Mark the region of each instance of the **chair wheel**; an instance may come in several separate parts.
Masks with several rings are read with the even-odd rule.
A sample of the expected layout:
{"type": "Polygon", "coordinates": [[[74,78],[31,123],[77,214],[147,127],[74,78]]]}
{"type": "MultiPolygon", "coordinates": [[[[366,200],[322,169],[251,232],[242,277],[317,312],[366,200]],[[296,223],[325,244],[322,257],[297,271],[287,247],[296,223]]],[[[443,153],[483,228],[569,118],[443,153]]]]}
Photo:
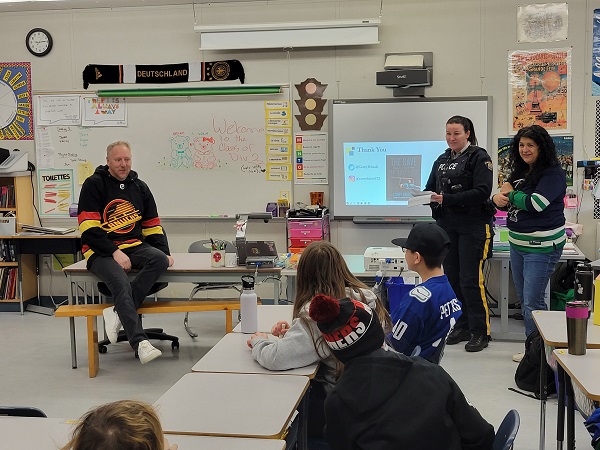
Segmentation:
{"type": "Polygon", "coordinates": [[[179,349],[179,341],[177,340],[178,341],[173,341],[171,344],[171,346],[172,350],[179,349]]]}
{"type": "Polygon", "coordinates": [[[99,353],[103,354],[107,353],[107,347],[105,345],[101,345],[100,347],[99,345],[99,353]]]}

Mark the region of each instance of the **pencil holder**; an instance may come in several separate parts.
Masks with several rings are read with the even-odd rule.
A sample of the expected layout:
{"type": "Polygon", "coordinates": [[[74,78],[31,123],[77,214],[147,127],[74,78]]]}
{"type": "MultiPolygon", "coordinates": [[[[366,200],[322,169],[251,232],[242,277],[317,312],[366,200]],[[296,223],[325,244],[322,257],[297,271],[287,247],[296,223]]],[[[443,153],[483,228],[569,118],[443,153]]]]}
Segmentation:
{"type": "Polygon", "coordinates": [[[223,250],[211,250],[211,267],[224,267],[225,265],[225,251],[223,250]]]}

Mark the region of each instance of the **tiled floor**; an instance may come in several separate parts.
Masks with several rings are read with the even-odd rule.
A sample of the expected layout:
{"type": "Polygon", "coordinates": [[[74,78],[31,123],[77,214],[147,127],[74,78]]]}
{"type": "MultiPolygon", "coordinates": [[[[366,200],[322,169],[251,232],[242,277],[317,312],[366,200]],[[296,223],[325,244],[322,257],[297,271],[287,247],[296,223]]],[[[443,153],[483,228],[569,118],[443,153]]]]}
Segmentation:
{"type": "MultiPolygon", "coordinates": [[[[72,370],[69,346],[68,319],[58,318],[32,313],[0,313],[0,403],[10,405],[31,405],[39,407],[52,417],[76,418],[93,406],[118,399],[131,398],[140,399],[152,403],[184,374],[223,336],[225,327],[224,312],[192,313],[190,321],[193,328],[200,336],[194,340],[188,337],[182,326],[183,316],[178,314],[148,316],[144,320],[145,326],[163,326],[167,332],[180,336],[180,350],[173,353],[168,342],[154,344],[164,352],[162,357],[144,366],[134,358],[132,349],[125,343],[110,346],[107,354],[100,355],[100,372],[95,379],[88,378],[84,320],[76,319],[79,369],[72,370]]],[[[540,412],[539,401],[508,391],[508,387],[514,387],[514,374],[517,364],[511,361],[512,354],[522,350],[523,343],[493,341],[484,352],[472,354],[465,352],[462,345],[447,346],[442,365],[454,378],[467,396],[489,422],[497,426],[509,409],[517,408],[522,418],[515,449],[538,449],[540,412]]],[[[556,398],[548,401],[546,423],[546,449],[555,448],[556,398]]],[[[577,414],[576,428],[578,448],[590,448],[590,438],[577,414]]],[[[211,405],[198,405],[205,408],[211,405]]]]}

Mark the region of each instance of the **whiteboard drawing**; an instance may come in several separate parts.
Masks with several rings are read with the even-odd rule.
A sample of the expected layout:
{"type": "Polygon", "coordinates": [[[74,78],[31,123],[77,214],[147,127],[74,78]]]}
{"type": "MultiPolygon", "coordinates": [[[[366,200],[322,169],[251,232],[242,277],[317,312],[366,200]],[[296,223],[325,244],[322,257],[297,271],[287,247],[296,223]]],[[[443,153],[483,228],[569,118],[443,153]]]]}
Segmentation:
{"type": "Polygon", "coordinates": [[[214,169],[217,165],[217,160],[213,150],[213,147],[215,143],[215,138],[203,136],[194,139],[193,144],[195,151],[193,156],[194,160],[194,167],[205,169],[214,169]]]}
{"type": "Polygon", "coordinates": [[[171,167],[176,168],[183,167],[190,168],[192,163],[191,152],[189,148],[190,144],[189,142],[190,138],[187,136],[182,136],[178,135],[178,136],[171,137],[170,141],[171,145],[171,167]]]}

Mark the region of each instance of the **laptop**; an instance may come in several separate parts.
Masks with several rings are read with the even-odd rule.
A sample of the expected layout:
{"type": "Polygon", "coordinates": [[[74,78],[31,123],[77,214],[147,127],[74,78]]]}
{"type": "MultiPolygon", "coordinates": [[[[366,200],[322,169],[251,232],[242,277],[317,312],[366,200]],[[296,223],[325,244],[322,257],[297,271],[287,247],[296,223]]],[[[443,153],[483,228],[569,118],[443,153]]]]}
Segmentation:
{"type": "Polygon", "coordinates": [[[278,255],[274,241],[246,241],[245,247],[246,253],[246,266],[252,268],[257,267],[270,268],[274,267],[278,259],[278,255]]]}

